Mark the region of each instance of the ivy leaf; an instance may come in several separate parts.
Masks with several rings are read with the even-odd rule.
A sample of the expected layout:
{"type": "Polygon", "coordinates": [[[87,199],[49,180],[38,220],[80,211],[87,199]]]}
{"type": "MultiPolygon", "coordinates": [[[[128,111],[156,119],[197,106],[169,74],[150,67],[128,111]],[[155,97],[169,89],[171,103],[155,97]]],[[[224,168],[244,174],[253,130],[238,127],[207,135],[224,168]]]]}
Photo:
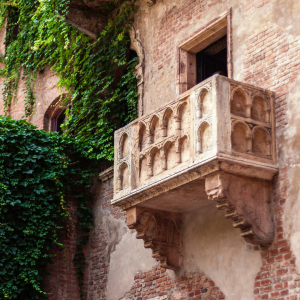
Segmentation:
{"type": "Polygon", "coordinates": [[[33,172],[33,170],[29,170],[27,171],[23,171],[23,173],[28,174],[32,174],[33,172]]]}

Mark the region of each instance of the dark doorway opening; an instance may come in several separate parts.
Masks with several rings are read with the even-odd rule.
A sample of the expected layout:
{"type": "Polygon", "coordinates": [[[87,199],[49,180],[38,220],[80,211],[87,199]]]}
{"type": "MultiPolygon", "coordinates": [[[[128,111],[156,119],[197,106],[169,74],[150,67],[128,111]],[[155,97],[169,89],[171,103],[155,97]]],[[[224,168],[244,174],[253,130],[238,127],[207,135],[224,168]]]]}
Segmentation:
{"type": "Polygon", "coordinates": [[[216,73],[224,76],[228,76],[227,69],[227,36],[225,36],[220,39],[207,47],[196,54],[197,76],[197,83],[198,83],[206,79],[216,73]]]}

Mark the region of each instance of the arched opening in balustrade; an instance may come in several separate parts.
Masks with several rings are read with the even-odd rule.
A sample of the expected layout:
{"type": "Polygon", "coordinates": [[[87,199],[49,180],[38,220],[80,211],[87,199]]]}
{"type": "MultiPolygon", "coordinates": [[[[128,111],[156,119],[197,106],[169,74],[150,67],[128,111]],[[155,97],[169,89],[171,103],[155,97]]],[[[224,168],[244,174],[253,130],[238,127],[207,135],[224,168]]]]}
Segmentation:
{"type": "Polygon", "coordinates": [[[173,142],[169,141],[164,145],[164,149],[166,154],[166,167],[168,171],[176,166],[177,158],[176,152],[175,145],[173,142]]]}
{"type": "Polygon", "coordinates": [[[120,167],[119,172],[119,190],[123,190],[129,187],[129,169],[127,163],[124,162],[120,167]]]}
{"type": "Polygon", "coordinates": [[[150,132],[151,142],[154,143],[158,141],[160,135],[159,130],[159,120],[157,116],[155,115],[154,115],[151,120],[150,123],[150,132]]]}
{"type": "Polygon", "coordinates": [[[198,130],[197,143],[197,153],[203,153],[208,151],[211,150],[212,144],[211,126],[210,125],[208,122],[203,122],[200,126],[198,130]]]}
{"type": "Polygon", "coordinates": [[[145,124],[141,122],[139,125],[139,150],[141,151],[146,147],[147,143],[147,139],[146,128],[145,124]]]}
{"type": "Polygon", "coordinates": [[[198,103],[199,108],[199,112],[197,112],[199,118],[204,118],[210,115],[211,115],[212,107],[211,99],[209,91],[205,88],[200,92],[198,103]]]}
{"type": "Polygon", "coordinates": [[[185,134],[180,140],[180,148],[181,158],[181,162],[185,162],[189,160],[190,156],[190,145],[188,137],[185,134]]]}
{"type": "Polygon", "coordinates": [[[264,158],[271,158],[271,137],[268,131],[263,127],[258,126],[253,129],[253,154],[264,158]]]}
{"type": "Polygon", "coordinates": [[[152,168],[152,176],[155,176],[162,172],[160,157],[160,152],[157,147],[154,147],[150,152],[152,168]]]}
{"type": "Polygon", "coordinates": [[[163,116],[163,121],[162,136],[165,137],[171,136],[171,135],[175,133],[175,129],[174,118],[172,109],[168,107],[165,112],[163,116]]]}
{"type": "Polygon", "coordinates": [[[189,113],[188,106],[186,102],[182,102],[178,107],[178,124],[177,129],[183,131],[187,130],[188,129],[190,120],[189,119],[189,113]]]}
{"type": "Polygon", "coordinates": [[[233,126],[231,135],[231,139],[232,149],[235,151],[245,153],[248,151],[246,150],[252,150],[247,148],[247,136],[249,136],[250,129],[249,128],[244,122],[237,122],[232,125],[233,126]]]}
{"type": "Polygon", "coordinates": [[[268,119],[266,115],[267,113],[267,104],[264,98],[260,96],[255,96],[252,103],[251,112],[251,118],[257,121],[263,122],[267,122],[268,119]]]}
{"type": "Polygon", "coordinates": [[[243,89],[239,88],[233,92],[233,93],[231,97],[230,109],[231,113],[238,116],[247,117],[246,109],[247,101],[247,97],[248,97],[246,93],[243,89]]]}
{"type": "Polygon", "coordinates": [[[120,139],[119,152],[119,159],[122,159],[129,155],[129,139],[127,134],[125,132],[120,139]]]}
{"type": "Polygon", "coordinates": [[[148,177],[147,172],[148,174],[148,167],[147,160],[145,156],[144,156],[140,158],[139,165],[139,176],[140,182],[144,182],[148,177]]]}

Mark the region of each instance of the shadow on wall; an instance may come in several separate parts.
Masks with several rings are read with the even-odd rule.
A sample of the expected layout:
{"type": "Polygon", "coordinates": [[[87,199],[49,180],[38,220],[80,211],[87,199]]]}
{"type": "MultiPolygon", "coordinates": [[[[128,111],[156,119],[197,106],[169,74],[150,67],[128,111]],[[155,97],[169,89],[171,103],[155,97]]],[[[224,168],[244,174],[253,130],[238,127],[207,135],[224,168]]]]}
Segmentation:
{"type": "Polygon", "coordinates": [[[162,299],[167,295],[172,295],[173,299],[191,298],[199,294],[215,293],[221,297],[232,300],[253,300],[253,289],[255,277],[261,266],[261,260],[259,251],[254,251],[251,245],[247,244],[240,235],[240,230],[232,228],[232,221],[225,219],[223,211],[218,211],[213,203],[209,203],[202,212],[189,213],[184,216],[183,226],[184,264],[181,270],[177,272],[162,269],[152,257],[151,249],[145,249],[142,241],[135,238],[136,232],[127,231],[111,254],[107,290],[107,300],[114,300],[123,299],[132,300],[147,294],[147,299],[162,299]],[[188,294],[188,287],[195,284],[200,288],[193,288],[188,294]]]}
{"type": "Polygon", "coordinates": [[[259,251],[254,251],[251,245],[246,243],[240,235],[240,231],[232,227],[232,221],[225,219],[224,212],[217,210],[213,203],[202,213],[189,213],[184,216],[183,238],[184,252],[184,258],[183,267],[180,273],[198,271],[200,270],[210,277],[225,295],[225,299],[236,300],[249,300],[254,298],[253,289],[256,273],[260,270],[261,260],[259,251]]]}

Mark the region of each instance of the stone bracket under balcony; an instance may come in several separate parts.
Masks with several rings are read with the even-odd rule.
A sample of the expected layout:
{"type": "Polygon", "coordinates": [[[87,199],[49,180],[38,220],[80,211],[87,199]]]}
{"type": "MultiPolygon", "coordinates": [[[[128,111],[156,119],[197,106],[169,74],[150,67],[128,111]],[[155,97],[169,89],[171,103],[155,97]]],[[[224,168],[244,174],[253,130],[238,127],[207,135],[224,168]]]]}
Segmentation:
{"type": "Polygon", "coordinates": [[[218,209],[225,210],[225,217],[233,220],[233,227],[241,229],[241,235],[247,242],[265,247],[271,244],[274,236],[274,231],[272,219],[270,203],[271,185],[270,181],[263,181],[255,178],[233,175],[221,171],[212,174],[206,177],[205,184],[206,191],[209,200],[215,201],[218,209]]]}
{"type": "Polygon", "coordinates": [[[167,268],[178,269],[182,263],[181,250],[181,234],[178,215],[174,220],[174,213],[180,215],[193,211],[203,212],[213,200],[219,209],[224,209],[226,218],[232,219],[234,227],[241,229],[241,235],[247,242],[265,247],[271,244],[274,236],[274,229],[271,208],[271,180],[277,172],[274,103],[274,93],[266,90],[232,80],[218,74],[200,83],[171,102],[151,113],[136,120],[115,132],[114,193],[112,204],[126,210],[128,219],[134,219],[127,224],[139,232],[149,230],[140,222],[140,215],[151,214],[164,216],[165,220],[173,220],[176,224],[178,240],[172,251],[159,250],[157,233],[167,236],[170,231],[167,226],[162,226],[154,222],[156,230],[150,244],[149,236],[137,235],[145,241],[145,246],[152,248],[155,257],[167,268]],[[136,216],[132,217],[134,211],[136,216]]]}
{"type": "Polygon", "coordinates": [[[130,229],[135,229],[137,233],[136,235],[137,239],[143,239],[146,248],[152,249],[152,257],[160,261],[160,265],[164,268],[171,269],[178,269],[181,267],[183,259],[183,251],[181,237],[181,214],[140,207],[130,207],[126,212],[127,218],[127,224],[130,229]]]}

